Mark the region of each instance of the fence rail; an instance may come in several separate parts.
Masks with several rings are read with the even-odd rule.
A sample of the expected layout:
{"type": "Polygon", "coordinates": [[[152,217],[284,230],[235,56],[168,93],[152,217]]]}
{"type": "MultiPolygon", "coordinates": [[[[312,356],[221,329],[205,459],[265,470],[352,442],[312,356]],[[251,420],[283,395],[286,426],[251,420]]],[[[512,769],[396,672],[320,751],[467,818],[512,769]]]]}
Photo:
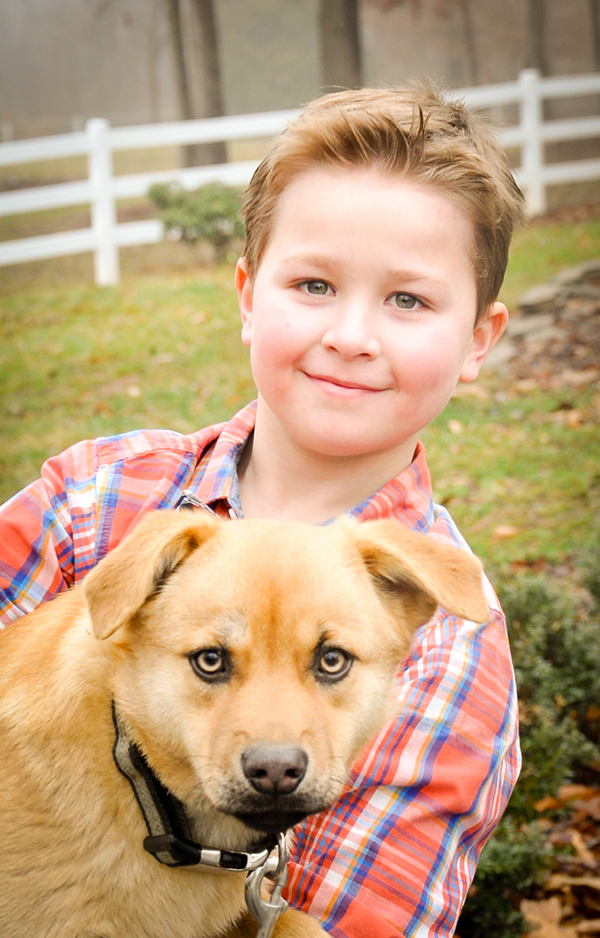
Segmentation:
{"type": "MultiPolygon", "coordinates": [[[[5,216],[55,208],[88,204],[91,208],[91,228],[0,243],[0,266],[93,251],[96,284],[111,285],[119,282],[119,248],[154,243],[164,238],[163,226],[157,220],[117,223],[116,206],[117,200],[144,196],[152,184],[173,180],[190,190],[213,180],[232,185],[246,185],[258,162],[252,161],[125,175],[113,175],[112,154],[117,151],[275,136],[300,113],[296,110],[283,111],[129,127],[111,128],[105,119],[88,120],[85,131],[0,144],[0,167],[85,155],[88,163],[88,179],[0,193],[0,214],[5,216]]],[[[460,90],[454,93],[476,109],[513,104],[518,105],[519,122],[500,131],[504,147],[521,149],[521,165],[514,173],[525,195],[531,216],[545,211],[547,186],[600,179],[600,159],[585,159],[559,163],[546,163],[545,145],[552,142],[600,138],[600,117],[544,121],[543,104],[545,100],[600,94],[600,74],[544,78],[534,69],[522,70],[517,81],[460,90]]]]}

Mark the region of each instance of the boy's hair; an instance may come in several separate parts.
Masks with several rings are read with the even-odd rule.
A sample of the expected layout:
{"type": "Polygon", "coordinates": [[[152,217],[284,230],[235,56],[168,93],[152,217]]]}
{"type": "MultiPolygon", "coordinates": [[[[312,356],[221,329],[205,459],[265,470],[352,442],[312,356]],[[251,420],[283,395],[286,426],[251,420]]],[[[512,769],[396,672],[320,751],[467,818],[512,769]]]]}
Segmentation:
{"type": "Polygon", "coordinates": [[[295,176],[316,167],[372,168],[434,186],[450,195],[472,221],[474,228],[473,260],[477,284],[477,319],[481,318],[490,304],[496,299],[504,277],[513,227],[523,219],[523,197],[514,180],[505,154],[485,120],[473,114],[461,103],[444,97],[431,86],[417,86],[400,89],[365,89],[328,94],[313,101],[293,123],[277,138],[249,184],[242,213],[246,227],[245,253],[250,277],[255,275],[269,240],[279,197],[295,176]]]}

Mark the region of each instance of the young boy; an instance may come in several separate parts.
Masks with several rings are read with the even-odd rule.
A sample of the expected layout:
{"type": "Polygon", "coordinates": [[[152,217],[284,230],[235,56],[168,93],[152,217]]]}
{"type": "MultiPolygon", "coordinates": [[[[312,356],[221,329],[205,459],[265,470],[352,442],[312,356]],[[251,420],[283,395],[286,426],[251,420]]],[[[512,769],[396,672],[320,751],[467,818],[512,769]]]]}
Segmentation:
{"type": "MultiPolygon", "coordinates": [[[[506,325],[507,311],[496,299],[503,277],[513,224],[521,215],[521,198],[501,150],[482,121],[428,89],[342,92],[316,100],[276,142],[249,185],[244,213],[247,230],[246,252],[235,269],[244,341],[249,348],[259,399],[228,422],[185,437],[168,431],[137,431],[76,445],[44,465],[41,477],[0,510],[0,609],[6,624],[76,582],[122,538],[143,511],[177,507],[186,489],[224,518],[263,517],[325,523],[344,512],[360,520],[387,517],[468,550],[447,512],[434,504],[420,432],[444,408],[458,381],[472,381],[506,325]]],[[[339,938],[451,935],[483,845],[499,818],[517,777],[519,763],[515,690],[502,612],[489,586],[490,621],[481,627],[440,612],[417,635],[409,658],[399,669],[398,694],[404,704],[401,717],[384,729],[354,767],[345,795],[327,812],[308,820],[297,832],[288,895],[292,904],[317,916],[326,931],[339,938]]]]}

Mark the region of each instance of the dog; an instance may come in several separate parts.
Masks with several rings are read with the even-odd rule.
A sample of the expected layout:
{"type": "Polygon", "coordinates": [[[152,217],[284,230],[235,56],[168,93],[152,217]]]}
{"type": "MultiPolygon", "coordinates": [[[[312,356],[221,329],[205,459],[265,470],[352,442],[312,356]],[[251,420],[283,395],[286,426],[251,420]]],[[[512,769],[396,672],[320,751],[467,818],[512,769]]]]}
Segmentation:
{"type": "MultiPolygon", "coordinates": [[[[344,519],[324,527],[266,521],[221,521],[201,511],[151,511],[77,586],[0,632],[0,935],[4,938],[203,938],[257,934],[244,900],[244,857],[266,856],[280,833],[328,807],[341,793],[352,763],[395,710],[391,685],[416,629],[429,620],[437,607],[480,623],[488,619],[480,564],[471,554],[410,531],[394,520],[354,523],[344,519]],[[172,806],[171,814],[147,792],[154,786],[172,806]],[[195,862],[202,851],[213,865],[195,862]]],[[[279,938],[307,938],[325,934],[315,919],[291,908],[279,917],[274,934],[279,938]]]]}

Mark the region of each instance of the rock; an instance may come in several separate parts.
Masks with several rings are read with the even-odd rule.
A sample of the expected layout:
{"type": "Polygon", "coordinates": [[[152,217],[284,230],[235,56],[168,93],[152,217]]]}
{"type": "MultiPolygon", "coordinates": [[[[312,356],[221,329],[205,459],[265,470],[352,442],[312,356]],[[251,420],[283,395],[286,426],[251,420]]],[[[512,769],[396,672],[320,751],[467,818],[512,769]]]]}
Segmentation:
{"type": "Polygon", "coordinates": [[[528,315],[553,312],[556,307],[561,291],[561,286],[550,280],[545,283],[531,288],[524,293],[520,298],[518,304],[520,310],[524,315],[528,315]]]}

